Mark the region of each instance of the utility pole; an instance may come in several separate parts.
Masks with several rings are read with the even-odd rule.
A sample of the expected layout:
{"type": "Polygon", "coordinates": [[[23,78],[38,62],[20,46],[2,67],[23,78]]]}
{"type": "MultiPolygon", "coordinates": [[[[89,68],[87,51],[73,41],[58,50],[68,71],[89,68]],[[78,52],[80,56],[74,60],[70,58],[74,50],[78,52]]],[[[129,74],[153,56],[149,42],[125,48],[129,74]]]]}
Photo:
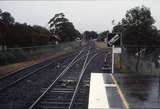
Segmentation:
{"type": "Polygon", "coordinates": [[[112,75],[114,72],[114,45],[112,45],[112,75]]]}
{"type": "MultiPolygon", "coordinates": [[[[120,32],[120,46],[122,51],[123,46],[121,45],[123,44],[122,41],[122,32],[120,32]]],[[[120,70],[122,67],[122,52],[120,55],[120,70]]]]}

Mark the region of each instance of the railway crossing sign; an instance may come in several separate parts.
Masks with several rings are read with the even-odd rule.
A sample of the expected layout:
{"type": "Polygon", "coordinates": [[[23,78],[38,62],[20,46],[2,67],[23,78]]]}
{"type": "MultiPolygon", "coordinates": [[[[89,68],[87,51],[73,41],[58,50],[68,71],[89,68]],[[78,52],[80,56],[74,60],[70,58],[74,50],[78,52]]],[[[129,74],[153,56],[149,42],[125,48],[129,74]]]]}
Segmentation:
{"type": "Polygon", "coordinates": [[[119,47],[120,41],[120,35],[118,34],[113,35],[115,36],[111,35],[113,37],[109,39],[108,37],[108,42],[107,42],[109,46],[113,46],[113,45],[117,46],[118,45],[119,47]]]}

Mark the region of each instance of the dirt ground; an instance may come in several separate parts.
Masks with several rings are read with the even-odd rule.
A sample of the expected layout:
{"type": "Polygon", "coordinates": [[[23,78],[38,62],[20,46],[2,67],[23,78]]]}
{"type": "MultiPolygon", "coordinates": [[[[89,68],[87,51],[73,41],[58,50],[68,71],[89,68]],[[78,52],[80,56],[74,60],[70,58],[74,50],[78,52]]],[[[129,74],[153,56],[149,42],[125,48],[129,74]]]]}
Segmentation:
{"type": "Polygon", "coordinates": [[[48,53],[34,57],[31,58],[22,62],[20,62],[16,63],[3,66],[0,66],[0,78],[2,78],[4,76],[8,75],[8,74],[16,72],[16,71],[32,65],[39,63],[51,58],[55,58],[62,55],[66,53],[67,52],[59,52],[61,53],[51,54],[53,53],[48,53]]]}

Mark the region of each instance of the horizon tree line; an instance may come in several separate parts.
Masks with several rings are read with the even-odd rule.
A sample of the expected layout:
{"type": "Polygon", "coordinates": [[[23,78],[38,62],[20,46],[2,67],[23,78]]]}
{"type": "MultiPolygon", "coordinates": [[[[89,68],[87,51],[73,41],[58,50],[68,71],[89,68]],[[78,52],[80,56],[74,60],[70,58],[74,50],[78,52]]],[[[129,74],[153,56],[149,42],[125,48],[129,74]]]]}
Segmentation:
{"type": "Polygon", "coordinates": [[[55,15],[48,23],[50,26],[49,30],[45,27],[38,25],[34,25],[32,26],[26,23],[22,23],[16,22],[13,16],[8,12],[4,11],[4,13],[0,8],[0,45],[3,51],[7,47],[13,47],[11,48],[17,47],[36,46],[51,44],[55,44],[55,41],[62,42],[74,41],[77,37],[81,38],[81,33],[76,29],[75,29],[73,24],[67,19],[63,13],[55,14],[55,15]]]}

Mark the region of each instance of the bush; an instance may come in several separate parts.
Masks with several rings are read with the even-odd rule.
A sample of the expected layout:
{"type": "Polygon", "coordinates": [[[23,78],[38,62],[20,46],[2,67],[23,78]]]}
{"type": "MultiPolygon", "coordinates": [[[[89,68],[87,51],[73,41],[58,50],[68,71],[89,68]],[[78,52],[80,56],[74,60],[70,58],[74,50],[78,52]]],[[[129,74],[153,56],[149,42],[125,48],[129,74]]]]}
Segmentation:
{"type": "Polygon", "coordinates": [[[5,65],[11,63],[13,63],[24,60],[25,59],[29,56],[29,53],[24,52],[24,50],[22,49],[9,49],[11,50],[4,51],[0,51],[0,65],[5,65]]]}
{"type": "Polygon", "coordinates": [[[13,50],[9,51],[15,56],[17,61],[20,61],[25,59],[28,58],[29,54],[30,53],[26,53],[23,49],[18,48],[18,49],[13,50]]]}
{"type": "Polygon", "coordinates": [[[7,51],[3,52],[0,52],[0,65],[4,65],[9,63],[13,63],[16,62],[16,57],[11,53],[7,51]]]}
{"type": "Polygon", "coordinates": [[[5,53],[1,52],[0,53],[0,65],[8,64],[7,63],[7,57],[5,53]]]}
{"type": "Polygon", "coordinates": [[[5,54],[7,58],[7,65],[8,63],[12,63],[16,62],[16,56],[10,52],[6,51],[8,52],[5,52],[5,54]]]}

